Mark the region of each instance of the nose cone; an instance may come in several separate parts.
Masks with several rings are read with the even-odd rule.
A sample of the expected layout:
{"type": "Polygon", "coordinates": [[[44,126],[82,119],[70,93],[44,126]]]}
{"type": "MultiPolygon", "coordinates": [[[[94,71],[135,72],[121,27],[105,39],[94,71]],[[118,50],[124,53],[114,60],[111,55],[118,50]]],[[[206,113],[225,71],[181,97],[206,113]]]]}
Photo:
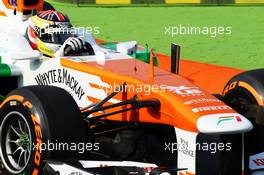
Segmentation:
{"type": "Polygon", "coordinates": [[[223,134],[240,133],[244,133],[250,131],[253,127],[252,123],[247,119],[243,116],[237,113],[222,113],[218,114],[213,114],[202,116],[197,120],[197,127],[199,132],[209,134],[223,134]]]}

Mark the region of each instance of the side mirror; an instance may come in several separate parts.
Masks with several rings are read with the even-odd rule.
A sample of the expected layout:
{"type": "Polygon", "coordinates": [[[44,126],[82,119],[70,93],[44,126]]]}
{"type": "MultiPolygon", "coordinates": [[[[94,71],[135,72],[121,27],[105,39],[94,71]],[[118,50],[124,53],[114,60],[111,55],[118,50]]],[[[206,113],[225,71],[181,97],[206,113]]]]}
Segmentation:
{"type": "Polygon", "coordinates": [[[125,54],[131,55],[135,53],[136,53],[137,47],[137,42],[135,41],[130,41],[128,42],[122,42],[117,44],[116,46],[117,48],[116,47],[117,52],[119,52],[125,54]]]}

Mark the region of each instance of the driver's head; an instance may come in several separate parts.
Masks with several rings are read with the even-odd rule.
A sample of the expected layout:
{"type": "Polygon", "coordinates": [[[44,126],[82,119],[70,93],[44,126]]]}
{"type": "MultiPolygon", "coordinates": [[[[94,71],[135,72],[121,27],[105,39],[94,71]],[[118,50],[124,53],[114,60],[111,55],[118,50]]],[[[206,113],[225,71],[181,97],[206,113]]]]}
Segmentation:
{"type": "Polygon", "coordinates": [[[65,40],[71,36],[69,29],[71,26],[70,22],[67,16],[66,16],[59,12],[51,10],[47,10],[49,11],[43,11],[32,17],[31,16],[30,23],[27,33],[32,48],[37,49],[45,55],[52,57],[54,56],[54,54],[60,47],[64,42],[65,40]]]}

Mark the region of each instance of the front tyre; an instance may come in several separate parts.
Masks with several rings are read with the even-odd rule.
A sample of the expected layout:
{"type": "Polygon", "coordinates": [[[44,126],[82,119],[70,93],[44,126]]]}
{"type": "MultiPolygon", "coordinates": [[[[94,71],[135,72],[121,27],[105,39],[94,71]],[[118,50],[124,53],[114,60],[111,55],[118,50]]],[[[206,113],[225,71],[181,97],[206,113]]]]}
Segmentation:
{"type": "Polygon", "coordinates": [[[223,92],[223,98],[224,102],[246,117],[252,122],[253,126],[253,130],[245,134],[244,148],[245,156],[245,175],[252,174],[256,171],[264,170],[264,166],[263,162],[264,158],[264,103],[263,99],[264,95],[264,80],[263,82],[264,74],[264,69],[254,70],[245,72],[238,75],[232,78],[227,84],[223,92]]]}
{"type": "Polygon", "coordinates": [[[0,152],[1,160],[6,171],[11,174],[18,174],[35,175],[42,174],[42,169],[47,159],[57,159],[71,157],[77,153],[67,150],[57,150],[48,148],[48,144],[52,143],[53,144],[59,143],[66,144],[85,142],[86,138],[84,122],[82,120],[79,108],[71,96],[64,90],[56,87],[42,86],[30,86],[17,89],[11,92],[0,106],[0,152]]]}

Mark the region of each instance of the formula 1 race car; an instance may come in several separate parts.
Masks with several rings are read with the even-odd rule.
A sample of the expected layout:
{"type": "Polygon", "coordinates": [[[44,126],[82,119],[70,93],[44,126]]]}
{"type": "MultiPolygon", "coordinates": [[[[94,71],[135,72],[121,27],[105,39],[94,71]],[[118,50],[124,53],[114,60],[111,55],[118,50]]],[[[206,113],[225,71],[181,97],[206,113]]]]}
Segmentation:
{"type": "Polygon", "coordinates": [[[264,84],[262,80],[264,73],[262,69],[241,73],[230,80],[225,87],[221,95],[213,95],[189,81],[188,79],[177,74],[177,54],[172,54],[171,61],[172,72],[158,68],[158,59],[151,49],[137,47],[137,42],[111,43],[98,43],[89,33],[85,33],[84,40],[87,49],[81,53],[49,58],[32,47],[25,36],[25,32],[28,27],[28,18],[38,11],[49,10],[54,7],[41,0],[20,0],[16,1],[0,0],[0,92],[1,96],[0,113],[0,155],[1,159],[0,174],[22,174],[26,175],[53,174],[71,175],[100,174],[104,175],[145,174],[156,175],[161,174],[212,175],[219,174],[224,175],[263,174],[264,164],[264,156],[263,127],[264,123],[263,106],[264,84]]]}

